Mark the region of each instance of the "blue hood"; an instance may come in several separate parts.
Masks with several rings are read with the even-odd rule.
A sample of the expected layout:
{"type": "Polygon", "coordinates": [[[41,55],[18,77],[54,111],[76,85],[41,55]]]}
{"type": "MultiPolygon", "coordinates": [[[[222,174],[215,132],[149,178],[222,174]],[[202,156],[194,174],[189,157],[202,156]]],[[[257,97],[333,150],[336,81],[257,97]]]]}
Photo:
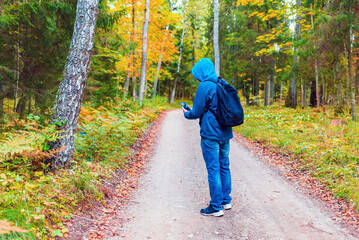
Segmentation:
{"type": "Polygon", "coordinates": [[[200,60],[199,60],[196,65],[192,68],[192,73],[193,75],[198,81],[203,82],[207,80],[217,80],[218,78],[218,77],[215,71],[213,62],[208,58],[204,58],[200,60]]]}

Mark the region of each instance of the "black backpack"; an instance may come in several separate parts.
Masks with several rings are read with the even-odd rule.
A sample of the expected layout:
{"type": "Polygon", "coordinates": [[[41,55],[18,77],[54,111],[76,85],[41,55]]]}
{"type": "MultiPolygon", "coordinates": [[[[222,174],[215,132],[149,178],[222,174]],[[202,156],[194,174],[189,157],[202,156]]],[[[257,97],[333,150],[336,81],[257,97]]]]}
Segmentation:
{"type": "Polygon", "coordinates": [[[221,126],[226,127],[231,127],[238,126],[243,124],[244,118],[244,114],[243,109],[238,96],[236,89],[221,78],[218,78],[218,82],[215,82],[217,85],[216,89],[218,102],[214,104],[217,106],[217,111],[210,110],[214,115],[221,126]]]}

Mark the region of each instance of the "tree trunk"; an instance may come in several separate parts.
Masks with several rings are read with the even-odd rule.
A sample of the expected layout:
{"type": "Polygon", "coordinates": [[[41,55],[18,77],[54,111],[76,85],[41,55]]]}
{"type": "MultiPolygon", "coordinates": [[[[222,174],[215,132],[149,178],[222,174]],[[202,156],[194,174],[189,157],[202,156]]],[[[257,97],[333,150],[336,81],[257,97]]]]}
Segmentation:
{"type": "MultiPolygon", "coordinates": [[[[319,83],[318,66],[318,62],[316,58],[314,60],[315,75],[316,89],[316,102],[317,108],[318,110],[320,106],[319,89],[319,83]]],[[[310,4],[311,10],[311,24],[313,31],[314,29],[314,17],[312,3],[310,4]]],[[[314,43],[314,47],[316,48],[316,46],[314,43]]]]}
{"type": "MultiPolygon", "coordinates": [[[[160,72],[162,62],[163,54],[163,47],[161,50],[160,58],[157,65],[157,69],[155,78],[154,83],[152,88],[152,92],[151,97],[154,97],[157,93],[158,80],[160,72]]],[[[165,41],[167,38],[168,34],[169,26],[166,26],[165,35],[165,41]]],[[[172,8],[171,11],[173,10],[172,8]]]]}
{"type": "Polygon", "coordinates": [[[320,106],[320,98],[319,94],[320,96],[319,80],[319,75],[318,70],[317,61],[315,58],[315,84],[316,100],[316,105],[318,110],[320,106]]]}
{"type": "Polygon", "coordinates": [[[283,99],[283,82],[281,79],[280,84],[280,101],[284,100],[283,99]]]}
{"type": "MultiPolygon", "coordinates": [[[[130,81],[130,73],[131,73],[129,69],[127,72],[127,73],[124,85],[124,98],[126,98],[128,93],[130,81]]],[[[128,66],[128,68],[131,68],[131,63],[129,63],[128,66]]]]}
{"type": "Polygon", "coordinates": [[[314,79],[311,84],[311,90],[310,99],[310,103],[311,107],[315,107],[317,103],[316,85],[316,81],[314,79]]]}
{"type": "MultiPolygon", "coordinates": [[[[137,79],[135,75],[133,76],[132,78],[133,90],[132,94],[133,98],[133,103],[135,107],[136,104],[137,93],[136,90],[136,85],[137,79]]],[[[133,73],[135,74],[135,72],[133,73]]]]}
{"type": "Polygon", "coordinates": [[[194,66],[196,61],[195,46],[195,33],[194,29],[195,30],[193,26],[192,31],[192,37],[193,41],[192,48],[192,66],[194,66]]]}
{"type": "Polygon", "coordinates": [[[355,93],[356,92],[355,85],[355,80],[353,74],[353,68],[352,49],[352,25],[351,25],[349,30],[348,39],[348,60],[349,80],[349,84],[350,82],[349,91],[350,96],[349,94],[350,100],[348,97],[348,102],[350,101],[352,116],[352,120],[356,122],[357,120],[356,100],[355,93]]]}
{"type": "Polygon", "coordinates": [[[355,84],[355,90],[356,88],[355,92],[357,99],[357,104],[359,104],[359,52],[357,52],[356,55],[357,59],[356,64],[356,69],[355,84]]]}
{"type": "Polygon", "coordinates": [[[259,83],[260,83],[259,79],[260,71],[259,73],[260,62],[261,60],[259,56],[258,58],[256,72],[255,81],[254,79],[253,94],[254,96],[258,96],[259,94],[259,87],[260,89],[259,83]]]}
{"type": "Polygon", "coordinates": [[[1,82],[0,84],[0,119],[2,119],[4,115],[4,106],[5,92],[5,88],[1,82]]]}
{"type": "Polygon", "coordinates": [[[32,110],[32,92],[30,92],[28,96],[28,109],[27,113],[28,115],[31,114],[32,110]]]}
{"type": "Polygon", "coordinates": [[[52,142],[50,146],[52,150],[63,148],[65,149],[60,152],[53,158],[48,160],[51,164],[51,169],[55,170],[72,159],[75,148],[74,142],[77,125],[82,102],[84,89],[86,84],[87,76],[91,60],[92,54],[95,31],[98,8],[98,0],[78,0],[77,5],[76,16],[72,40],[63,75],[56,98],[55,104],[53,108],[50,123],[60,125],[63,132],[59,134],[60,138],[56,142],[52,142]]]}
{"type": "Polygon", "coordinates": [[[304,96],[304,106],[305,106],[309,105],[307,103],[307,84],[305,80],[304,82],[304,89],[303,90],[304,94],[303,92],[304,96]]]}
{"type": "MultiPolygon", "coordinates": [[[[296,80],[297,76],[296,75],[298,67],[299,61],[299,56],[298,56],[294,54],[293,57],[293,68],[292,66],[293,71],[292,76],[290,82],[289,90],[286,101],[285,106],[287,107],[296,108],[297,104],[297,91],[296,80]]],[[[301,0],[297,0],[297,13],[295,31],[295,41],[299,41],[301,37],[301,25],[302,17],[300,13],[300,11],[302,6],[302,2],[301,0]]],[[[295,48],[294,53],[298,50],[296,49],[295,48]]]]}
{"type": "Polygon", "coordinates": [[[358,122],[357,114],[356,99],[355,95],[355,91],[352,91],[351,96],[351,106],[352,116],[352,120],[356,122],[357,120],[358,122]]]}
{"type": "Polygon", "coordinates": [[[324,76],[323,74],[321,75],[322,79],[322,93],[323,91],[322,98],[322,106],[324,116],[326,114],[325,103],[325,98],[326,100],[325,95],[325,85],[324,76]]]}
{"type": "Polygon", "coordinates": [[[153,88],[152,92],[151,97],[154,97],[156,95],[157,91],[158,80],[161,67],[162,57],[162,53],[161,53],[159,61],[158,61],[156,74],[153,86],[153,88]]]}
{"type": "Polygon", "coordinates": [[[146,85],[146,67],[147,63],[148,47],[148,32],[150,13],[150,0],[145,0],[145,17],[143,30],[142,47],[142,52],[141,71],[140,79],[139,94],[139,99],[140,105],[142,105],[143,99],[145,92],[144,92],[146,88],[145,83],[146,85]]]}
{"type": "Polygon", "coordinates": [[[275,82],[274,80],[275,66],[275,59],[273,58],[271,58],[271,67],[269,79],[269,86],[270,84],[269,91],[269,105],[272,105],[274,101],[275,82]]]}
{"type": "Polygon", "coordinates": [[[183,28],[182,31],[180,47],[180,51],[178,63],[176,75],[174,85],[170,96],[170,100],[169,103],[172,104],[173,104],[175,96],[176,90],[177,81],[178,77],[178,74],[180,70],[182,56],[183,48],[183,44],[185,29],[185,8],[186,2],[187,1],[183,0],[183,15],[182,24],[183,28]]]}
{"type": "Polygon", "coordinates": [[[16,46],[15,64],[14,78],[16,83],[15,87],[14,98],[14,105],[13,110],[14,108],[14,125],[17,126],[17,100],[18,96],[19,80],[20,67],[19,60],[20,62],[19,49],[19,43],[17,43],[16,46]]]}
{"type": "Polygon", "coordinates": [[[303,79],[301,81],[301,105],[303,109],[304,107],[304,92],[303,79]]]}
{"type": "Polygon", "coordinates": [[[24,118],[25,114],[26,106],[26,102],[27,98],[26,95],[22,94],[21,98],[20,98],[16,107],[16,111],[19,115],[19,118],[24,118]]]}
{"type": "MultiPolygon", "coordinates": [[[[136,103],[136,65],[135,67],[136,60],[135,53],[135,48],[133,48],[132,53],[132,59],[131,57],[132,65],[132,76],[133,90],[132,94],[134,107],[136,103]]],[[[132,25],[131,40],[130,38],[132,45],[134,41],[135,29],[135,0],[132,0],[132,25]]]]}
{"type": "Polygon", "coordinates": [[[269,101],[271,100],[269,100],[270,92],[269,94],[270,88],[270,84],[268,80],[268,76],[266,76],[265,79],[265,90],[264,88],[265,92],[264,101],[264,106],[268,106],[269,105],[269,101]]]}
{"type": "Polygon", "coordinates": [[[219,41],[219,0],[214,0],[214,22],[213,37],[214,43],[215,70],[218,76],[220,76],[220,60],[219,41]]]}
{"type": "Polygon", "coordinates": [[[176,75],[174,85],[172,89],[170,100],[170,104],[173,104],[175,96],[177,84],[178,78],[176,75]]]}

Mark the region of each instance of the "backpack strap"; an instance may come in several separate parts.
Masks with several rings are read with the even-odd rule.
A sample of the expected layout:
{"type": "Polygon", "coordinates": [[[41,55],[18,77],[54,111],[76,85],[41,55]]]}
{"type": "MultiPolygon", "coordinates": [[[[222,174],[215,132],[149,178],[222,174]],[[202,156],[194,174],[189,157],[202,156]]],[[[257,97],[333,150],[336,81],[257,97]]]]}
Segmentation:
{"type": "MultiPolygon", "coordinates": [[[[206,81],[210,81],[218,85],[222,79],[219,77],[218,77],[216,82],[213,78],[213,80],[211,79],[206,81]]],[[[212,110],[209,109],[209,105],[208,107],[206,102],[206,105],[204,109],[204,111],[205,113],[212,110]]]]}

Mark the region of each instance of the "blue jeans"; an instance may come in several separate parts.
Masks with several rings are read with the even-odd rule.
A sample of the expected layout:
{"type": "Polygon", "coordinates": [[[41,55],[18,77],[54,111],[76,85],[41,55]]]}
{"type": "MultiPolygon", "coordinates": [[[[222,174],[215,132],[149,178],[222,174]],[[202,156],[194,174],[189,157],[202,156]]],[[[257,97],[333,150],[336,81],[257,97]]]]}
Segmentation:
{"type": "Polygon", "coordinates": [[[208,178],[210,194],[211,199],[210,203],[215,210],[222,210],[222,203],[226,204],[230,203],[232,199],[230,195],[231,191],[231,175],[229,167],[229,151],[230,147],[229,140],[225,141],[216,141],[203,138],[201,140],[201,145],[204,161],[205,161],[208,174],[208,178]]]}

